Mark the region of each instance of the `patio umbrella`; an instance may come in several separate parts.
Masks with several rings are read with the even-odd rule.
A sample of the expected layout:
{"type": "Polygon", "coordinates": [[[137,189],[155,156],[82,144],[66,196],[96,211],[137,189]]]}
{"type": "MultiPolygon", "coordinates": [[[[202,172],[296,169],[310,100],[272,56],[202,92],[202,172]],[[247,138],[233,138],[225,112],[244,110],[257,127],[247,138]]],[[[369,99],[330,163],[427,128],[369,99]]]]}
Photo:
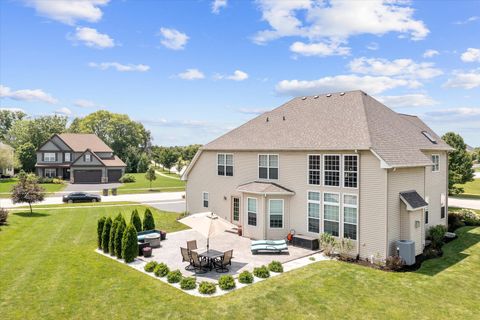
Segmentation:
{"type": "Polygon", "coordinates": [[[207,252],[209,249],[209,238],[213,237],[224,232],[229,229],[235,228],[237,226],[220,217],[212,212],[203,212],[199,213],[193,214],[179,220],[182,223],[190,227],[198,232],[207,238],[207,252]]]}

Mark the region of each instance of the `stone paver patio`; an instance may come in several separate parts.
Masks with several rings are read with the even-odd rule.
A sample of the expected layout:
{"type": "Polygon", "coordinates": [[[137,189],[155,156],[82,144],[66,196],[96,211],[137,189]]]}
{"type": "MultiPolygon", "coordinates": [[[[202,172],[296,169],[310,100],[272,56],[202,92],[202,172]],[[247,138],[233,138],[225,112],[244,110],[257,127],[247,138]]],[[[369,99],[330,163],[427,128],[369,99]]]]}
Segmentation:
{"type": "MultiPolygon", "coordinates": [[[[216,281],[222,274],[230,274],[234,276],[245,270],[252,271],[256,267],[269,264],[273,260],[279,261],[283,264],[287,262],[309,256],[317,252],[297,247],[289,246],[288,253],[278,254],[259,254],[253,255],[250,250],[251,240],[226,231],[225,233],[210,239],[210,249],[218,250],[222,252],[233,249],[233,255],[232,264],[228,273],[218,273],[214,270],[204,274],[198,274],[196,278],[200,281],[205,280],[216,281]]],[[[193,229],[191,229],[167,234],[167,239],[161,242],[161,247],[153,249],[151,258],[138,257],[138,259],[146,262],[153,261],[166,263],[171,270],[179,269],[184,276],[194,275],[194,272],[185,270],[185,267],[189,264],[186,262],[182,262],[180,247],[186,247],[186,242],[190,240],[197,240],[197,244],[200,249],[200,253],[206,250],[206,238],[193,229]]]]}

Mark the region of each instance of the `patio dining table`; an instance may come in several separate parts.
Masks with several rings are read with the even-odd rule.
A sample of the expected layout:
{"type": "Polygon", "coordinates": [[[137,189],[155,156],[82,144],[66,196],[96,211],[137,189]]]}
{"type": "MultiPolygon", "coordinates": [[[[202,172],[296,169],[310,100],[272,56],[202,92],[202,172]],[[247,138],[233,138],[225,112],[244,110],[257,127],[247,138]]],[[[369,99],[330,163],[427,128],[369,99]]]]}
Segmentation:
{"type": "Polygon", "coordinates": [[[200,255],[199,256],[207,259],[209,268],[211,271],[213,268],[213,261],[217,258],[222,257],[224,253],[216,250],[211,249],[198,254],[200,255]]]}

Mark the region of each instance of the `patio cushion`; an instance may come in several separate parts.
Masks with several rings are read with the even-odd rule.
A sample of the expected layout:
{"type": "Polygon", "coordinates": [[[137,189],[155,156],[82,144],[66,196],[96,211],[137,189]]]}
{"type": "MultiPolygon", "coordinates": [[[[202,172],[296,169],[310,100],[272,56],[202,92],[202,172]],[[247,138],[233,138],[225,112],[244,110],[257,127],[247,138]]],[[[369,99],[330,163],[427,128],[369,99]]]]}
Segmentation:
{"type": "Polygon", "coordinates": [[[253,240],[251,243],[252,246],[261,245],[286,245],[286,241],[284,240],[253,240]]]}
{"type": "Polygon", "coordinates": [[[286,250],[288,250],[288,246],[286,244],[276,245],[269,245],[265,244],[263,245],[253,245],[251,246],[251,250],[253,253],[257,253],[259,251],[265,251],[280,252],[286,250]]]}
{"type": "Polygon", "coordinates": [[[137,236],[138,241],[144,241],[147,235],[156,234],[159,236],[160,236],[160,233],[154,232],[153,233],[143,234],[137,236]]]}

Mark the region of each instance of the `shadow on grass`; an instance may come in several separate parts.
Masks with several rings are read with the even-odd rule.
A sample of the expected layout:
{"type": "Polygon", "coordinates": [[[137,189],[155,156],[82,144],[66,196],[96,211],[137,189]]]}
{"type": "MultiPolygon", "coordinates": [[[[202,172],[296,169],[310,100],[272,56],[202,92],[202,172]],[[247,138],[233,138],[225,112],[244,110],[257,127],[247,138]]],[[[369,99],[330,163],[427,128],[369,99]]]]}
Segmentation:
{"type": "Polygon", "coordinates": [[[45,213],[41,213],[35,212],[31,213],[28,211],[24,211],[26,212],[17,212],[11,213],[14,215],[27,218],[36,218],[49,216],[50,215],[45,213]]]}
{"type": "Polygon", "coordinates": [[[442,257],[437,258],[425,261],[422,266],[416,273],[430,276],[434,276],[470,256],[464,252],[464,251],[480,242],[480,234],[472,232],[478,227],[463,227],[456,230],[458,238],[443,246],[443,253],[442,257]]]}

